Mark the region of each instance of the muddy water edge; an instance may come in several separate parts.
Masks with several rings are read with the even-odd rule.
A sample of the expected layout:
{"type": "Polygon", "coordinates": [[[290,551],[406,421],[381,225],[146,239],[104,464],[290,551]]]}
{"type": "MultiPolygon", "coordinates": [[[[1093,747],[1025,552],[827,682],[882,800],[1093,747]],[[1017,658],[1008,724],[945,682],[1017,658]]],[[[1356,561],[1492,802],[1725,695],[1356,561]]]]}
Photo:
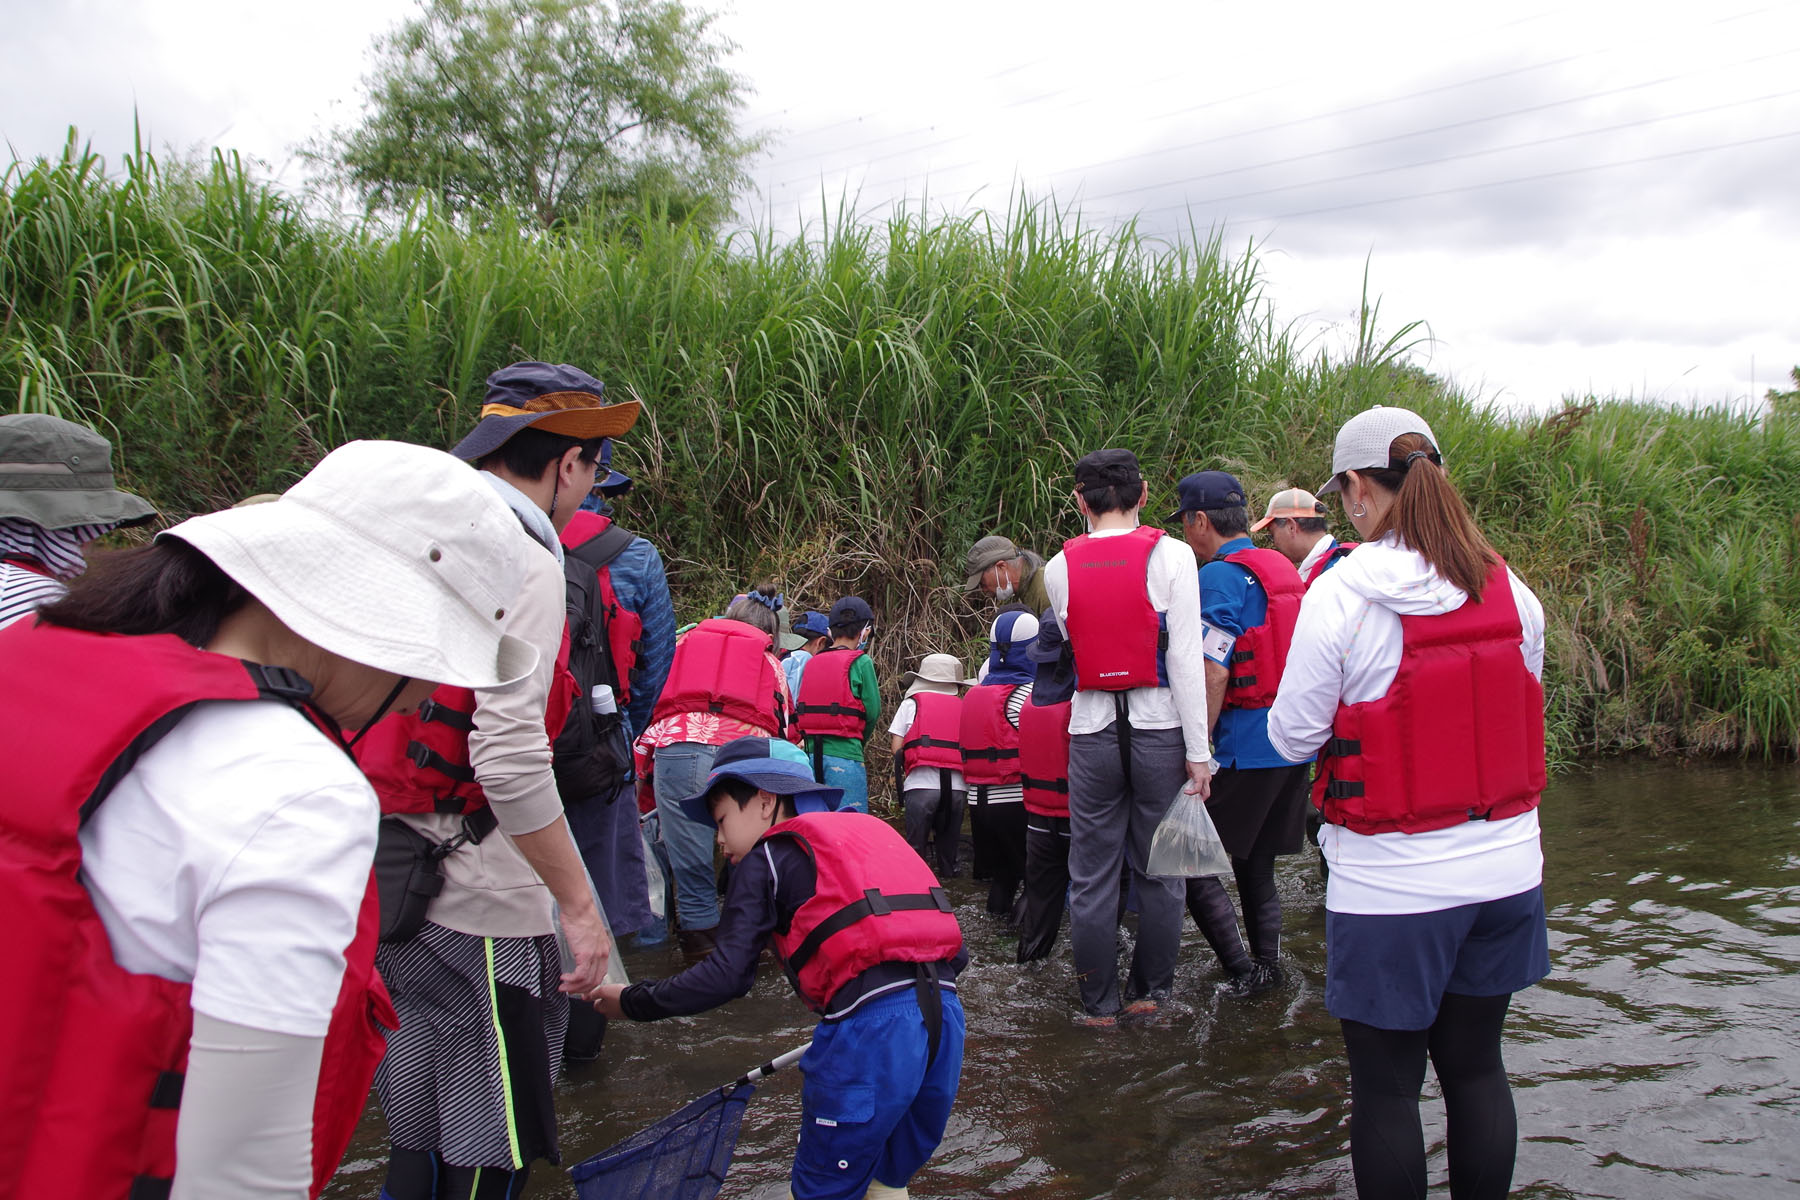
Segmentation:
{"type": "MultiPolygon", "coordinates": [[[[1514,1195],[1524,1197],[1727,1197],[1738,1200],[1800,1195],[1800,768],[1609,763],[1558,777],[1542,806],[1553,976],[1515,998],[1505,1046],[1521,1127],[1514,1195]]],[[[1287,986],[1244,1003],[1221,995],[1222,976],[1190,921],[1177,980],[1177,1010],[1158,1026],[1099,1032],[1077,1029],[1065,935],[1049,962],[1022,969],[1011,964],[1014,942],[981,910],[984,891],[965,877],[950,883],[974,960],[962,983],[970,1027],[961,1093],[943,1147],[914,1183],[915,1197],[1139,1198],[1353,1196],[1348,1157],[1348,1080],[1337,1024],[1323,1008],[1323,887],[1313,851],[1282,862],[1287,986]]],[[[765,1058],[806,1041],[812,1023],[776,969],[767,963],[751,996],[703,1017],[611,1029],[600,1062],[566,1072],[557,1099],[565,1164],[589,1156],[765,1058]]],[[[750,1105],[724,1197],[786,1197],[786,1173],[797,1126],[799,1077],[793,1072],[767,1081],[750,1105]]],[[[385,1145],[379,1111],[373,1106],[326,1196],[346,1200],[378,1197],[385,1145]]],[[[1424,1106],[1434,1190],[1444,1189],[1442,1108],[1424,1106]]],[[[626,949],[634,979],[678,970],[678,955],[626,949]]],[[[572,1196],[565,1175],[539,1163],[525,1195],[572,1196]]]]}

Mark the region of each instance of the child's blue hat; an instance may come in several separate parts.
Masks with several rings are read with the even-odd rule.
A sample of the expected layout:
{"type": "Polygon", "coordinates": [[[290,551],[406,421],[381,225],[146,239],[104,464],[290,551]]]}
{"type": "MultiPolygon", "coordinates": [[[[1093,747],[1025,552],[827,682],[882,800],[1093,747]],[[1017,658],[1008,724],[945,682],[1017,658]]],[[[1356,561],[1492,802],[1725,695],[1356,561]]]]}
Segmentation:
{"type": "Polygon", "coordinates": [[[813,776],[809,761],[801,748],[780,739],[746,736],[727,743],[720,748],[701,792],[678,802],[683,814],[707,827],[713,824],[709,801],[718,784],[727,780],[737,780],[778,795],[794,796],[796,812],[834,811],[842,799],[843,789],[821,785],[813,776]]]}
{"type": "Polygon", "coordinates": [[[795,634],[804,634],[811,638],[829,636],[830,632],[828,619],[825,613],[815,610],[808,610],[798,619],[793,622],[792,629],[795,634]]]}

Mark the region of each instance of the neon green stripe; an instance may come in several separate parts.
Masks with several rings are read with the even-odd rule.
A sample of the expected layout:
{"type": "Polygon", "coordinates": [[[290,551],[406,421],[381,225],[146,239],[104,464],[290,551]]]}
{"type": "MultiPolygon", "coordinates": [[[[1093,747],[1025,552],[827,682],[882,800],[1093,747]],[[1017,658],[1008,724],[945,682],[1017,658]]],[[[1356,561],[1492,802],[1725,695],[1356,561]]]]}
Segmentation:
{"type": "Polygon", "coordinates": [[[490,995],[490,1013],[500,1058],[499,1063],[508,1136],[514,1171],[523,1168],[514,1108],[514,1101],[508,1066],[506,1043],[498,1011],[497,989],[492,938],[483,938],[490,995]]]}

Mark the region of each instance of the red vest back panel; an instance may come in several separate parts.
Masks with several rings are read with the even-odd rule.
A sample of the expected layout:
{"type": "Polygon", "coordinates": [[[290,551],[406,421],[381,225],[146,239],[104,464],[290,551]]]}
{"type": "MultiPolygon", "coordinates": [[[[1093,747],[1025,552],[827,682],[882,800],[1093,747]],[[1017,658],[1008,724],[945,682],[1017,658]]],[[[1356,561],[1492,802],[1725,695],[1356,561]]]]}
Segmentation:
{"type": "MultiPolygon", "coordinates": [[[[388,714],[359,739],[352,753],[378,795],[383,813],[469,813],[488,804],[471,766],[468,739],[474,728],[475,695],[471,689],[441,684],[413,714],[388,714]]],[[[570,643],[566,621],[547,700],[546,733],[553,744],[572,710],[578,688],[568,666],[570,643]]]]}
{"type": "Polygon", "coordinates": [[[1308,589],[1328,570],[1360,544],[1355,541],[1346,543],[1339,543],[1316,561],[1304,580],[1304,586],[1308,589]]]}
{"type": "Polygon", "coordinates": [[[710,617],[689,630],[677,643],[670,671],[653,711],[653,720],[690,712],[719,713],[753,725],[777,737],[785,736],[785,714],[780,712],[780,693],[776,667],[769,662],[769,635],[744,622],[710,617]]]}
{"type": "MultiPolygon", "coordinates": [[[[85,633],[23,620],[0,633],[0,720],[8,781],[0,793],[0,902],[16,924],[8,948],[10,986],[0,989],[0,1174],[9,1196],[74,1196],[126,1200],[136,1184],[151,1192],[174,1173],[176,1120],[192,1025],[188,985],[119,968],[88,892],[80,881],[79,826],[133,764],[196,703],[219,700],[296,699],[310,690],[297,676],[194,649],[173,636],[125,637],[85,633]]],[[[394,1026],[393,1009],[373,967],[378,915],[371,877],[327,1039],[314,1112],[314,1196],[334,1172],[363,1109],[386,1040],[376,1022],[394,1026]]]]}
{"type": "Polygon", "coordinates": [[[972,786],[990,786],[1016,784],[1020,781],[1019,730],[1007,719],[1006,706],[1017,687],[1006,685],[978,685],[967,692],[962,701],[960,736],[962,747],[962,769],[967,783],[972,786]]]}
{"type": "Polygon", "coordinates": [[[903,741],[901,751],[905,769],[935,768],[961,771],[963,762],[960,742],[961,696],[921,690],[911,697],[915,707],[915,718],[903,741]]]}
{"type": "Polygon", "coordinates": [[[1471,600],[1450,614],[1402,617],[1403,651],[1396,675],[1383,698],[1339,708],[1314,781],[1314,800],[1327,820],[1359,833],[1418,832],[1449,827],[1474,819],[1504,819],[1536,808],[1545,783],[1543,689],[1524,664],[1521,648],[1522,629],[1506,568],[1502,562],[1490,570],[1479,604],[1471,600]]]}
{"type": "Polygon", "coordinates": [[[1236,639],[1229,667],[1229,679],[1224,699],[1225,708],[1266,708],[1272,705],[1287,658],[1305,587],[1291,561],[1275,550],[1252,547],[1224,556],[1224,560],[1250,570],[1268,599],[1264,623],[1246,631],[1236,639]]]}
{"type": "Polygon", "coordinates": [[[1069,725],[1071,701],[1041,706],[1028,702],[1020,711],[1019,748],[1024,801],[1027,811],[1045,816],[1067,818],[1069,814],[1068,799],[1069,725]]]}
{"type": "Polygon", "coordinates": [[[1167,643],[1166,618],[1151,605],[1147,592],[1147,566],[1162,530],[1142,524],[1128,534],[1098,538],[1084,534],[1063,543],[1069,595],[1064,633],[1074,655],[1078,690],[1121,691],[1139,687],[1168,686],[1163,659],[1167,643]]]}
{"type": "MultiPolygon", "coordinates": [[[[622,710],[631,699],[631,680],[642,646],[643,622],[640,614],[624,606],[619,600],[611,580],[610,562],[597,568],[596,576],[606,617],[606,636],[617,679],[614,696],[622,710]]],[[[579,509],[559,536],[566,551],[578,553],[589,543],[612,527],[611,518],[600,514],[579,509]]]]}
{"type": "Polygon", "coordinates": [[[849,675],[855,661],[863,655],[864,651],[845,648],[828,647],[816,653],[804,664],[801,675],[800,693],[795,702],[796,724],[803,733],[814,736],[838,736],[861,739],[864,733],[867,714],[863,704],[851,688],[849,675]]]}
{"type": "Polygon", "coordinates": [[[764,838],[790,837],[807,852],[817,871],[816,893],[797,910],[786,930],[777,930],[771,940],[802,999],[815,1011],[824,1012],[831,997],[860,973],[883,962],[933,963],[953,958],[962,947],[962,936],[948,899],[933,872],[896,831],[879,818],[856,812],[803,814],[773,826],[764,838]]]}

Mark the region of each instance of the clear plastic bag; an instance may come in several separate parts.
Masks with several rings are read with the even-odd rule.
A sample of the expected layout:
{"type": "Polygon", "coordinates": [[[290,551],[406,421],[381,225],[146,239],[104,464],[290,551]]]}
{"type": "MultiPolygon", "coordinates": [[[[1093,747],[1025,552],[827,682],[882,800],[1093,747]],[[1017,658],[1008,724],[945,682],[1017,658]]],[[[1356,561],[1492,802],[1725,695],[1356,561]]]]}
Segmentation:
{"type": "Polygon", "coordinates": [[[1232,870],[1230,860],[1208,811],[1205,800],[1183,789],[1178,791],[1167,813],[1154,833],[1146,865],[1146,875],[1171,878],[1228,875],[1232,870]]]}

